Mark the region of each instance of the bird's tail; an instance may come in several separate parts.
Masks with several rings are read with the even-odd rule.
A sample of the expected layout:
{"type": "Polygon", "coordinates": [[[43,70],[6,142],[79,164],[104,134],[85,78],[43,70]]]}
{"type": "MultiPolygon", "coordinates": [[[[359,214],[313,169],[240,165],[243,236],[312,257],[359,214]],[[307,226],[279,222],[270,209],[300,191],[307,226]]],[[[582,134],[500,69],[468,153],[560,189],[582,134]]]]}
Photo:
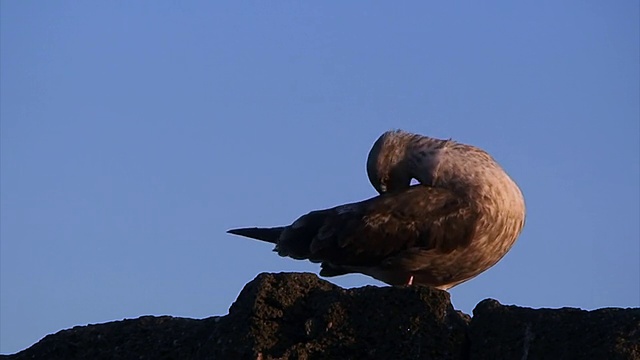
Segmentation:
{"type": "Polygon", "coordinates": [[[280,235],[285,228],[286,227],[263,228],[252,227],[254,228],[246,228],[232,229],[227,231],[227,233],[238,235],[259,240],[275,244],[277,245],[280,235]]]}

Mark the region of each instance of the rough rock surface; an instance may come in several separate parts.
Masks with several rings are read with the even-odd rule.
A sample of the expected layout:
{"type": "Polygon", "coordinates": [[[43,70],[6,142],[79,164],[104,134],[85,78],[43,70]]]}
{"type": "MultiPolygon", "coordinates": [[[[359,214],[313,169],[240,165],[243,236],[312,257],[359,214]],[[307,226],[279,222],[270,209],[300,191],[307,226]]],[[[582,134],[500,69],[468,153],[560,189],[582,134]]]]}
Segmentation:
{"type": "Polygon", "coordinates": [[[49,335],[31,347],[16,354],[2,357],[10,359],[419,359],[640,359],[640,309],[603,309],[589,312],[576,309],[531,309],[500,305],[496,300],[485,300],[476,307],[473,319],[453,309],[447,292],[421,287],[367,287],[345,290],[310,274],[261,274],[244,288],[226,316],[199,320],[169,317],[145,317],[96,325],[80,326],[49,335]]]}
{"type": "Polygon", "coordinates": [[[574,308],[550,309],[535,309],[501,305],[496,300],[487,299],[479,303],[473,311],[474,315],[470,325],[471,359],[605,359],[609,360],[620,359],[640,359],[640,309],[605,308],[592,311],[586,311],[574,308]]]}

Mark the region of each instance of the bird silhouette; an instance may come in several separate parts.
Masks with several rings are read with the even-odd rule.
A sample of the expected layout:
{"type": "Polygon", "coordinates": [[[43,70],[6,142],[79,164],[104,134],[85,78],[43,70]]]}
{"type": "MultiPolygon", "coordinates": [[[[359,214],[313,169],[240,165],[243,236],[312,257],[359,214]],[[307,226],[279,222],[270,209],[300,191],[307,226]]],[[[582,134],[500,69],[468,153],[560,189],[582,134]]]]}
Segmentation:
{"type": "Polygon", "coordinates": [[[287,226],[264,228],[243,228],[228,230],[229,233],[273,243],[279,255],[321,264],[320,275],[329,277],[351,273],[362,273],[392,285],[418,284],[446,290],[478,275],[498,262],[511,248],[520,234],[525,222],[525,205],[523,196],[517,185],[488,153],[473,146],[396,130],[386,132],[377,139],[369,153],[367,161],[367,173],[371,183],[380,195],[363,201],[310,212],[287,226]],[[419,183],[410,185],[413,178],[419,183]]]}

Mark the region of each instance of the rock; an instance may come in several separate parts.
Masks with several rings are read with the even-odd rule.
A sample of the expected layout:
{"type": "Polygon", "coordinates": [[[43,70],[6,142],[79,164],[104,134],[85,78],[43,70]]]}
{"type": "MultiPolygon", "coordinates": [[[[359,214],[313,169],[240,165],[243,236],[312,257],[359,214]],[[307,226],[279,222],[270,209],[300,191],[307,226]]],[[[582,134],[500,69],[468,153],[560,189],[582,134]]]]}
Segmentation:
{"type": "Polygon", "coordinates": [[[348,290],[340,288],[311,274],[261,274],[246,286],[230,309],[229,315],[222,319],[215,333],[216,343],[209,343],[205,352],[218,359],[346,359],[421,359],[426,358],[449,359],[465,359],[468,346],[466,335],[468,320],[453,309],[447,292],[424,287],[366,287],[348,290]]]}
{"type": "Polygon", "coordinates": [[[470,359],[523,359],[527,360],[540,359],[640,359],[640,309],[607,308],[590,311],[572,308],[552,309],[535,309],[502,305],[495,300],[487,299],[479,303],[473,311],[474,316],[470,326],[471,355],[470,359]]]}
{"type": "Polygon", "coordinates": [[[201,342],[207,339],[218,318],[213,317],[201,320],[178,318],[167,316],[156,317],[152,316],[144,316],[136,319],[129,319],[94,325],[78,326],[47,336],[29,348],[14,355],[3,357],[7,359],[160,359],[186,359],[193,358],[196,350],[201,346],[201,342]]]}
{"type": "Polygon", "coordinates": [[[148,316],[96,325],[80,326],[48,336],[29,348],[16,354],[0,357],[7,359],[340,359],[640,359],[640,309],[603,309],[589,312],[576,309],[538,310],[502,305],[494,300],[485,300],[476,307],[473,319],[453,309],[447,292],[423,287],[365,287],[345,290],[310,274],[262,274],[246,285],[226,316],[196,320],[165,316],[159,317],[148,316]]]}

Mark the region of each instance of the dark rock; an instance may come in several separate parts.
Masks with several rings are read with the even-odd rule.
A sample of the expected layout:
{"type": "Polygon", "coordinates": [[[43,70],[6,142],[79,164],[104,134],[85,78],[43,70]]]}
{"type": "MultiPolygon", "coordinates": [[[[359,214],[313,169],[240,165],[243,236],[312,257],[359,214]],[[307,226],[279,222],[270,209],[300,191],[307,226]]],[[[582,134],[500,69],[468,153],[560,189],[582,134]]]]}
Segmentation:
{"type": "Polygon", "coordinates": [[[78,326],[47,336],[29,348],[11,356],[6,356],[6,359],[155,359],[185,359],[194,358],[195,352],[208,337],[215,325],[217,318],[215,317],[199,320],[163,316],[159,317],[149,316],[144,316],[136,319],[129,319],[94,325],[78,326]]]}
{"type": "Polygon", "coordinates": [[[96,325],[80,326],[49,335],[31,347],[14,355],[0,357],[10,359],[424,359],[640,359],[640,309],[605,309],[588,312],[575,309],[537,310],[501,305],[493,300],[485,300],[476,307],[473,319],[453,309],[447,292],[421,287],[367,287],[345,290],[310,274],[261,274],[244,288],[226,316],[199,320],[169,317],[145,317],[96,325]]]}
{"type": "Polygon", "coordinates": [[[640,309],[607,308],[590,311],[572,308],[552,309],[533,309],[514,306],[504,306],[491,298],[479,303],[473,311],[474,316],[470,327],[471,359],[524,359],[528,360],[543,359],[640,359],[640,309]]]}
{"type": "Polygon", "coordinates": [[[465,359],[468,346],[466,337],[467,321],[453,309],[447,292],[421,287],[366,287],[348,290],[340,288],[311,274],[261,274],[244,288],[237,300],[231,307],[229,315],[222,319],[214,335],[216,341],[208,343],[201,355],[210,354],[217,359],[383,359],[465,359]]]}

